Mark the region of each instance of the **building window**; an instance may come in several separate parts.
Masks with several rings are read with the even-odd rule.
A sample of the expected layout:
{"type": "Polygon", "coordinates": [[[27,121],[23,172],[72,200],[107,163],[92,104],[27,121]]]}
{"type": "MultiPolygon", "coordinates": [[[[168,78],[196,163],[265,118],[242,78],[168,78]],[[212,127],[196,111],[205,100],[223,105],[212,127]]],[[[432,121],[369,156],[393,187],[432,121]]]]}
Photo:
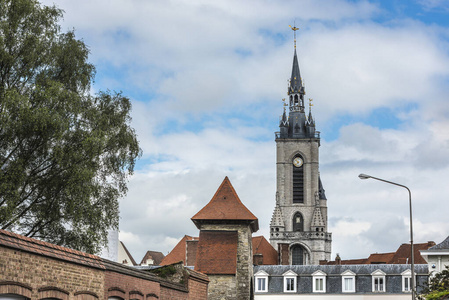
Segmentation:
{"type": "Polygon", "coordinates": [[[297,285],[297,274],[290,270],[283,274],[284,280],[284,292],[289,293],[295,293],[297,289],[296,287],[297,285]]]}
{"type": "Polygon", "coordinates": [[[304,203],[304,179],[303,160],[300,156],[296,156],[293,160],[293,193],[293,203],[304,203]]]}
{"type": "Polygon", "coordinates": [[[385,292],[385,288],[386,282],[385,277],[385,273],[380,270],[377,270],[371,274],[372,276],[372,291],[375,292],[385,292]]]}
{"type": "Polygon", "coordinates": [[[402,278],[402,291],[405,292],[411,292],[411,270],[407,270],[402,273],[401,272],[402,278]]]}
{"type": "Polygon", "coordinates": [[[301,214],[302,213],[296,212],[293,219],[293,231],[303,231],[304,226],[303,225],[303,218],[301,214]]]}
{"type": "Polygon", "coordinates": [[[292,260],[291,264],[294,265],[304,265],[304,251],[302,246],[298,245],[294,245],[291,249],[291,254],[292,260]]]}
{"type": "Polygon", "coordinates": [[[268,292],[268,278],[269,274],[262,270],[260,270],[254,275],[255,283],[255,291],[258,292],[268,292]]]}
{"type": "Polygon", "coordinates": [[[323,272],[319,270],[312,274],[313,278],[313,292],[316,293],[325,293],[326,291],[326,273],[323,272]]]}
{"type": "Polygon", "coordinates": [[[349,270],[347,270],[341,274],[342,276],[342,292],[345,293],[354,293],[355,291],[355,273],[349,270]]]}

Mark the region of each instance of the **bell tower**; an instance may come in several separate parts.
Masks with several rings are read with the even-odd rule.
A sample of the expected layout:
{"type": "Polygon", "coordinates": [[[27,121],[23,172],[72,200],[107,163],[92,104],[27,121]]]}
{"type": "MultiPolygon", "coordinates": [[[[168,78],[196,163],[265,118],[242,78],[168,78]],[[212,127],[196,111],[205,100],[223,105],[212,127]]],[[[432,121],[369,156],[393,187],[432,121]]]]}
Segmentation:
{"type": "Polygon", "coordinates": [[[306,116],[304,98],[306,93],[305,88],[300,72],[296,49],[296,32],[299,28],[290,26],[294,33],[294,53],[292,71],[287,93],[288,100],[284,99],[284,110],[279,123],[280,131],[275,133],[276,149],[276,175],[277,180],[276,203],[270,226],[270,242],[274,248],[278,250],[280,264],[307,265],[318,265],[320,260],[330,260],[332,235],[328,232],[327,215],[327,201],[319,174],[319,157],[320,135],[315,129],[315,122],[312,115],[312,99],[309,99],[309,112],[306,116]]]}

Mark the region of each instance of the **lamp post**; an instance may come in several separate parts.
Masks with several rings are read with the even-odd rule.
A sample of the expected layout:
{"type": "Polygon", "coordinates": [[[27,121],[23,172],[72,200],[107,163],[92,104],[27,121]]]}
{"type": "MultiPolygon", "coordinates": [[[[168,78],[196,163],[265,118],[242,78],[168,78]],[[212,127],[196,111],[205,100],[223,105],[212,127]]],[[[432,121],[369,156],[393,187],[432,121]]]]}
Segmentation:
{"type": "Polygon", "coordinates": [[[410,190],[407,186],[386,180],[368,175],[364,174],[360,174],[358,177],[361,179],[373,179],[387,183],[405,188],[408,191],[409,195],[409,200],[410,222],[410,233],[411,255],[411,279],[410,284],[411,282],[412,299],[414,300],[415,298],[415,279],[414,260],[414,256],[413,235],[413,230],[412,215],[412,211],[411,192],[410,190]]]}

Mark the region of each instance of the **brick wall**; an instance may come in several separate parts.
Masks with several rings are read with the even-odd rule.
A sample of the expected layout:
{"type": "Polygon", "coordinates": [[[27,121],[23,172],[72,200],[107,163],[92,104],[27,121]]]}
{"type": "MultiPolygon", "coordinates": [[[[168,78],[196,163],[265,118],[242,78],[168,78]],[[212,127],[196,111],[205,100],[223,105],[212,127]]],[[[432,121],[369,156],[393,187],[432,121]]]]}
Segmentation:
{"type": "Polygon", "coordinates": [[[290,264],[289,249],[289,245],[287,244],[278,244],[279,250],[278,248],[278,252],[280,255],[280,264],[283,265],[288,265],[290,264]]]}
{"type": "Polygon", "coordinates": [[[103,287],[104,277],[104,271],[100,269],[92,268],[42,256],[33,254],[16,249],[12,249],[0,247],[0,294],[13,292],[31,298],[32,300],[47,297],[52,297],[70,300],[85,299],[104,299],[104,291],[103,287]]]}
{"type": "Polygon", "coordinates": [[[200,274],[191,274],[195,272],[190,270],[191,271],[187,271],[190,273],[188,284],[189,294],[188,300],[203,300],[207,299],[208,295],[208,285],[209,281],[207,276],[200,274]]]}
{"type": "MultiPolygon", "coordinates": [[[[187,281],[182,277],[182,281],[168,282],[155,275],[144,271],[138,270],[88,254],[25,237],[2,230],[0,230],[0,294],[10,294],[21,295],[32,300],[51,298],[66,300],[99,300],[114,296],[126,300],[174,299],[178,300],[191,299],[207,299],[207,289],[208,279],[206,275],[197,272],[186,277],[187,281]],[[190,293],[188,288],[193,289],[190,293]]],[[[181,266],[181,275],[190,273],[181,266]]]]}
{"type": "Polygon", "coordinates": [[[185,291],[178,290],[166,287],[161,285],[161,295],[160,299],[167,300],[187,300],[189,296],[189,294],[185,291]]]}
{"type": "Polygon", "coordinates": [[[156,297],[160,297],[161,291],[160,284],[157,282],[151,281],[147,279],[137,278],[133,276],[122,274],[112,271],[106,271],[105,273],[104,294],[106,295],[105,299],[112,296],[117,296],[126,300],[129,299],[136,299],[141,300],[152,299],[156,297]],[[155,295],[151,296],[147,297],[147,295],[155,295]]]}

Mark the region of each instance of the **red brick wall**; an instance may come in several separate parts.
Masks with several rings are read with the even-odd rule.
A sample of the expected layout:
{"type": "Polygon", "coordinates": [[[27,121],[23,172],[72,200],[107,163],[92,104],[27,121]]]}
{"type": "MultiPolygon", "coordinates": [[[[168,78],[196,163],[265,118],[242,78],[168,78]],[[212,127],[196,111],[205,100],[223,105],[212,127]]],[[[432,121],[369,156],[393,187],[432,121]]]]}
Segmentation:
{"type": "Polygon", "coordinates": [[[186,241],[186,266],[195,266],[196,262],[196,257],[198,246],[198,240],[194,240],[190,241],[186,241]]]}
{"type": "MultiPolygon", "coordinates": [[[[172,289],[162,286],[161,285],[160,294],[160,299],[167,300],[185,300],[189,299],[189,293],[184,292],[172,289]]],[[[206,298],[202,298],[205,299],[207,299],[207,295],[206,298]]]]}
{"type": "Polygon", "coordinates": [[[280,264],[283,265],[288,265],[290,264],[289,249],[289,245],[287,244],[278,244],[279,250],[278,250],[280,254],[280,264]]]}
{"type": "Polygon", "coordinates": [[[136,299],[141,300],[152,299],[151,297],[147,298],[147,295],[154,295],[162,299],[164,299],[160,297],[161,293],[160,291],[161,289],[159,283],[144,279],[138,278],[128,275],[121,274],[113,271],[105,271],[105,280],[104,289],[105,299],[112,296],[117,296],[122,298],[126,300],[131,299],[136,299]]]}
{"type": "Polygon", "coordinates": [[[101,300],[113,296],[128,300],[136,299],[141,300],[161,299],[166,300],[199,300],[207,299],[207,281],[189,276],[187,285],[190,292],[179,290],[171,284],[160,284],[159,282],[120,273],[110,270],[98,269],[48,257],[38,254],[29,253],[21,250],[4,247],[0,245],[0,294],[18,294],[34,300],[45,298],[56,298],[66,300],[101,300]]]}
{"type": "Polygon", "coordinates": [[[190,275],[188,285],[189,291],[189,295],[188,299],[191,300],[203,300],[207,299],[208,291],[208,283],[201,280],[196,279],[190,275]]]}
{"type": "Polygon", "coordinates": [[[0,247],[0,282],[4,282],[0,285],[0,293],[5,293],[12,292],[23,295],[32,299],[39,299],[45,297],[56,297],[64,299],[70,298],[75,299],[81,298],[104,299],[104,293],[103,285],[104,281],[104,271],[99,269],[95,269],[42,256],[28,253],[23,251],[0,247]]]}

